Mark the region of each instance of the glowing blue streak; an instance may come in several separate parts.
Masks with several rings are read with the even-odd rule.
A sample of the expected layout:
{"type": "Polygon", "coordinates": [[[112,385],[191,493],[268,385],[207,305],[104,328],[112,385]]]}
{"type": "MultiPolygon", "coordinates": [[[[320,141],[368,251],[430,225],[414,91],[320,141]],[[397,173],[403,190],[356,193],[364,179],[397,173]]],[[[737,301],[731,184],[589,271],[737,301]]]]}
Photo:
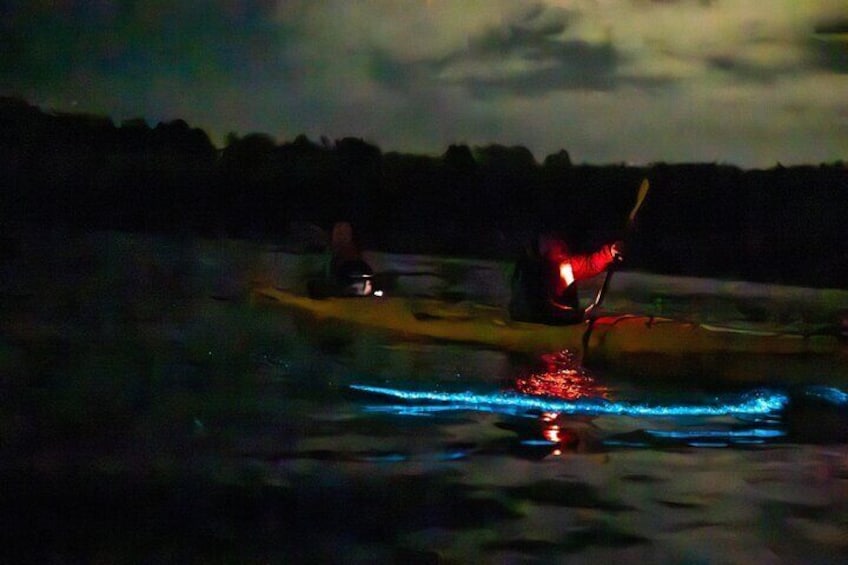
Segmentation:
{"type": "Polygon", "coordinates": [[[631,441],[615,440],[604,440],[603,443],[608,446],[615,447],[630,447],[637,448],[650,447],[650,444],[646,442],[631,441]]]}
{"type": "MultiPolygon", "coordinates": [[[[739,401],[696,404],[657,405],[607,401],[602,399],[582,399],[570,401],[508,393],[477,394],[469,391],[458,392],[414,391],[364,385],[351,385],[351,389],[409,401],[446,403],[440,406],[388,406],[386,411],[414,414],[451,410],[502,411],[507,410],[536,411],[592,415],[617,415],[639,417],[748,415],[769,414],[782,410],[788,404],[788,398],[785,394],[763,390],[753,391],[741,397],[739,401]]],[[[378,410],[374,407],[369,407],[373,412],[378,410]]]]}
{"type": "MultiPolygon", "coordinates": [[[[426,417],[438,413],[462,411],[471,409],[467,406],[463,405],[422,405],[393,404],[389,405],[371,405],[365,406],[364,410],[369,413],[381,413],[406,416],[426,417]]],[[[475,411],[496,412],[503,413],[505,412],[514,413],[514,411],[498,410],[492,407],[487,407],[480,406],[473,408],[475,411]]]]}
{"type": "Polygon", "coordinates": [[[390,453],[392,454],[378,455],[363,457],[363,461],[376,462],[384,462],[389,463],[406,461],[408,457],[402,454],[398,453],[390,453]]]}
{"type": "Polygon", "coordinates": [[[848,393],[832,387],[818,386],[814,386],[806,388],[805,393],[809,396],[813,396],[821,398],[830,403],[836,405],[848,405],[848,393]]]}
{"type": "Polygon", "coordinates": [[[441,460],[449,461],[463,459],[467,457],[468,453],[464,451],[455,451],[453,452],[449,452],[442,455],[441,460]]]}
{"type": "Polygon", "coordinates": [[[766,429],[756,428],[747,430],[646,430],[647,433],[655,437],[680,439],[701,438],[723,438],[727,439],[750,438],[769,438],[778,437],[786,435],[783,430],[775,429],[766,429]]]}
{"type": "Polygon", "coordinates": [[[728,443],[718,442],[690,442],[689,445],[693,447],[706,448],[717,448],[728,447],[728,443]]]}

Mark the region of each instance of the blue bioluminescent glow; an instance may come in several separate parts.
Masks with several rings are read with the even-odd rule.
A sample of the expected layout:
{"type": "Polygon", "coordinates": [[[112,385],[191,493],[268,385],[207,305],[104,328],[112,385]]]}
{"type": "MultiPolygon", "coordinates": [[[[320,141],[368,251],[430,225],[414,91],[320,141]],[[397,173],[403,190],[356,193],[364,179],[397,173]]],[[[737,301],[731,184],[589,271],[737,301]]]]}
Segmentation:
{"type": "Polygon", "coordinates": [[[705,448],[721,448],[728,447],[728,444],[724,442],[698,442],[694,441],[689,443],[690,447],[705,448]]]}
{"type": "Polygon", "coordinates": [[[736,396],[732,399],[717,398],[714,402],[661,404],[636,403],[595,398],[585,398],[569,401],[503,392],[495,393],[416,391],[356,384],[350,387],[356,390],[404,400],[408,402],[433,402],[439,404],[397,405],[378,407],[370,406],[369,411],[382,411],[406,415],[420,415],[434,412],[470,410],[492,412],[515,412],[538,411],[585,415],[615,415],[639,417],[720,416],[729,415],[763,415],[776,413],[784,409],[788,402],[787,394],[763,389],[736,396]]]}
{"type": "Polygon", "coordinates": [[[374,462],[380,462],[389,463],[402,462],[407,460],[409,458],[405,455],[400,453],[387,453],[389,454],[372,455],[363,457],[363,461],[374,462]]]}
{"type": "Polygon", "coordinates": [[[466,458],[468,455],[467,451],[458,450],[446,452],[441,455],[440,459],[446,461],[452,461],[466,458]]]}
{"type": "Polygon", "coordinates": [[[547,447],[551,446],[558,445],[557,442],[545,439],[530,439],[522,441],[522,445],[533,446],[540,446],[547,447]]]}
{"type": "Polygon", "coordinates": [[[427,416],[437,413],[449,412],[458,410],[457,406],[447,405],[429,405],[388,404],[384,405],[368,405],[363,408],[365,412],[378,414],[382,413],[409,416],[427,416]]]}
{"type": "Polygon", "coordinates": [[[778,429],[772,429],[754,428],[752,429],[720,430],[705,430],[701,429],[683,430],[646,430],[647,433],[654,437],[674,439],[711,438],[731,439],[733,440],[757,438],[769,438],[780,437],[786,435],[785,431],[778,429]]]}
{"type": "Polygon", "coordinates": [[[810,386],[805,389],[805,394],[809,396],[820,398],[832,404],[840,406],[844,406],[848,405],[848,393],[845,392],[833,387],[819,386],[810,386]]]}
{"type": "Polygon", "coordinates": [[[651,444],[647,442],[633,441],[629,441],[614,439],[608,439],[603,441],[604,445],[612,447],[639,448],[651,447],[651,444]]]}

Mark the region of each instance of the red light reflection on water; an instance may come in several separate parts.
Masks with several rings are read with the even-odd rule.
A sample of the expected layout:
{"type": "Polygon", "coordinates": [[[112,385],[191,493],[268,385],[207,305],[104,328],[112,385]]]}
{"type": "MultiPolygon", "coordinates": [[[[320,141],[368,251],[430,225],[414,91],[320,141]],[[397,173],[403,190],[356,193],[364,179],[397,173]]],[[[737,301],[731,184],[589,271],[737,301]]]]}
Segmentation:
{"type": "Polygon", "coordinates": [[[516,379],[515,384],[516,390],[524,394],[543,396],[572,400],[589,397],[594,398],[608,398],[609,391],[607,387],[597,384],[584,368],[580,366],[574,354],[568,351],[564,351],[541,356],[545,366],[544,370],[534,372],[516,379]]]}
{"type": "Polygon", "coordinates": [[[561,455],[563,448],[574,450],[578,445],[580,440],[578,435],[572,430],[564,428],[559,424],[559,413],[544,413],[540,418],[542,425],[541,433],[543,438],[556,446],[550,453],[555,456],[561,455]]]}
{"type": "MultiPolygon", "coordinates": [[[[542,356],[543,368],[516,379],[514,386],[517,391],[524,394],[551,397],[569,400],[576,400],[582,398],[602,398],[609,399],[610,391],[608,387],[598,384],[590,374],[581,366],[576,356],[567,350],[542,356]]],[[[578,423],[574,418],[564,418],[557,412],[544,412],[539,418],[541,437],[553,444],[549,455],[560,456],[565,451],[579,451],[582,444],[586,443],[584,436],[587,422],[578,423]]]]}

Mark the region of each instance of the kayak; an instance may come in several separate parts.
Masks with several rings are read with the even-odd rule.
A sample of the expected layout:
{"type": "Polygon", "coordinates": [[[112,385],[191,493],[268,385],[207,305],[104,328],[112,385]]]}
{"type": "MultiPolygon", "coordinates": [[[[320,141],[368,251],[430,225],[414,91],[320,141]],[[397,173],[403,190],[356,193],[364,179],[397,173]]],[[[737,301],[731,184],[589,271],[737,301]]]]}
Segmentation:
{"type": "Polygon", "coordinates": [[[662,317],[638,315],[602,315],[594,321],[586,351],[582,351],[587,324],[557,326],[511,321],[504,308],[470,302],[452,302],[431,298],[405,297],[311,298],[278,288],[266,287],[254,291],[259,299],[322,321],[331,320],[393,332],[405,337],[473,344],[505,351],[534,355],[565,350],[580,352],[586,366],[626,370],[630,375],[716,377],[753,381],[788,377],[795,380],[815,369],[815,378],[848,381],[848,347],[835,333],[798,334],[772,329],[705,324],[662,317]]]}

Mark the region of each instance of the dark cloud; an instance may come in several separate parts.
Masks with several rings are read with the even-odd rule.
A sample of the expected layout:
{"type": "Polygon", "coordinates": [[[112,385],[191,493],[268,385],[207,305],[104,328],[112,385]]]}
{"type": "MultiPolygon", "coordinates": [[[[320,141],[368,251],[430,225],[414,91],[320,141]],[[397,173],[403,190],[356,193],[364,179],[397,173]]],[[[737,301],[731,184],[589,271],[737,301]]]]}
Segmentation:
{"type": "Polygon", "coordinates": [[[154,75],[210,81],[227,76],[277,71],[280,67],[270,60],[286,31],[270,24],[273,3],[260,0],[237,2],[233,0],[174,2],[155,1],[93,2],[86,0],[60,2],[11,2],[6,4],[0,26],[7,45],[0,57],[0,75],[5,83],[32,88],[63,84],[75,77],[102,78],[114,77],[126,81],[142,81],[154,75]]]}
{"type": "Polygon", "coordinates": [[[815,26],[810,37],[801,40],[775,37],[771,39],[775,51],[780,50],[787,52],[786,61],[771,60],[766,63],[760,63],[746,56],[746,52],[769,44],[762,38],[754,36],[749,40],[739,45],[734,53],[708,56],[705,61],[708,68],[724,72],[738,80],[767,84],[771,84],[785,76],[806,73],[811,67],[838,73],[848,73],[848,19],[844,18],[822,22],[815,26]],[[800,59],[792,56],[791,50],[802,50],[800,59]]]}
{"type": "Polygon", "coordinates": [[[593,44],[579,40],[562,40],[562,34],[575,16],[567,11],[558,11],[555,18],[549,15],[544,25],[534,25],[540,18],[541,12],[531,13],[521,21],[512,24],[505,29],[492,29],[471,40],[467,49],[442,62],[445,67],[459,63],[486,65],[511,60],[526,64],[526,70],[488,77],[472,75],[464,81],[473,92],[496,90],[514,94],[533,95],[553,91],[580,89],[608,89],[613,86],[616,69],[619,63],[619,57],[611,43],[593,44]]]}
{"type": "Polygon", "coordinates": [[[716,55],[705,58],[707,67],[716,70],[721,71],[733,76],[734,79],[749,82],[767,84],[774,83],[782,75],[797,71],[797,65],[784,65],[777,67],[773,65],[759,65],[738,57],[730,55],[716,55]]]}
{"type": "Polygon", "coordinates": [[[572,13],[562,10],[552,10],[546,11],[539,6],[505,27],[492,28],[469,40],[469,51],[475,54],[485,56],[494,56],[509,55],[517,51],[522,51],[540,55],[549,54],[557,50],[558,38],[566,29],[571,20],[575,17],[572,13]],[[545,13],[550,14],[546,19],[542,17],[545,13]]]}
{"type": "Polygon", "coordinates": [[[474,93],[499,92],[523,95],[540,95],[551,91],[574,90],[608,90],[614,87],[619,57],[611,44],[595,45],[575,40],[546,46],[544,54],[530,52],[516,55],[528,63],[537,62],[545,64],[545,68],[532,68],[504,76],[480,77],[470,77],[464,81],[474,93]]]}
{"type": "Polygon", "coordinates": [[[842,18],[819,23],[814,29],[814,36],[809,45],[813,55],[815,63],[821,68],[834,72],[842,74],[848,73],[848,18],[842,18]]]}
{"type": "Polygon", "coordinates": [[[841,35],[848,34],[848,18],[840,18],[828,21],[821,22],[815,26],[814,31],[816,34],[829,35],[841,35]]]}
{"type": "Polygon", "coordinates": [[[371,78],[384,86],[402,91],[414,89],[419,81],[415,78],[431,71],[433,66],[431,62],[417,63],[405,63],[399,60],[383,49],[374,49],[369,56],[369,73],[371,78]]]}
{"type": "MultiPolygon", "coordinates": [[[[477,96],[509,95],[532,96],[558,91],[577,90],[609,90],[624,82],[637,82],[637,80],[620,76],[617,72],[623,59],[611,42],[595,43],[579,40],[566,40],[561,37],[576,15],[564,10],[545,10],[538,8],[527,13],[520,19],[508,25],[489,29],[468,39],[467,45],[440,58],[412,63],[401,62],[383,50],[371,53],[372,78],[388,87],[407,89],[426,83],[434,84],[438,82],[464,87],[477,96]]],[[[659,79],[641,80],[645,84],[656,84],[659,79]]]]}
{"type": "Polygon", "coordinates": [[[811,46],[816,62],[820,68],[837,73],[844,74],[848,73],[848,41],[812,41],[811,46]]]}

